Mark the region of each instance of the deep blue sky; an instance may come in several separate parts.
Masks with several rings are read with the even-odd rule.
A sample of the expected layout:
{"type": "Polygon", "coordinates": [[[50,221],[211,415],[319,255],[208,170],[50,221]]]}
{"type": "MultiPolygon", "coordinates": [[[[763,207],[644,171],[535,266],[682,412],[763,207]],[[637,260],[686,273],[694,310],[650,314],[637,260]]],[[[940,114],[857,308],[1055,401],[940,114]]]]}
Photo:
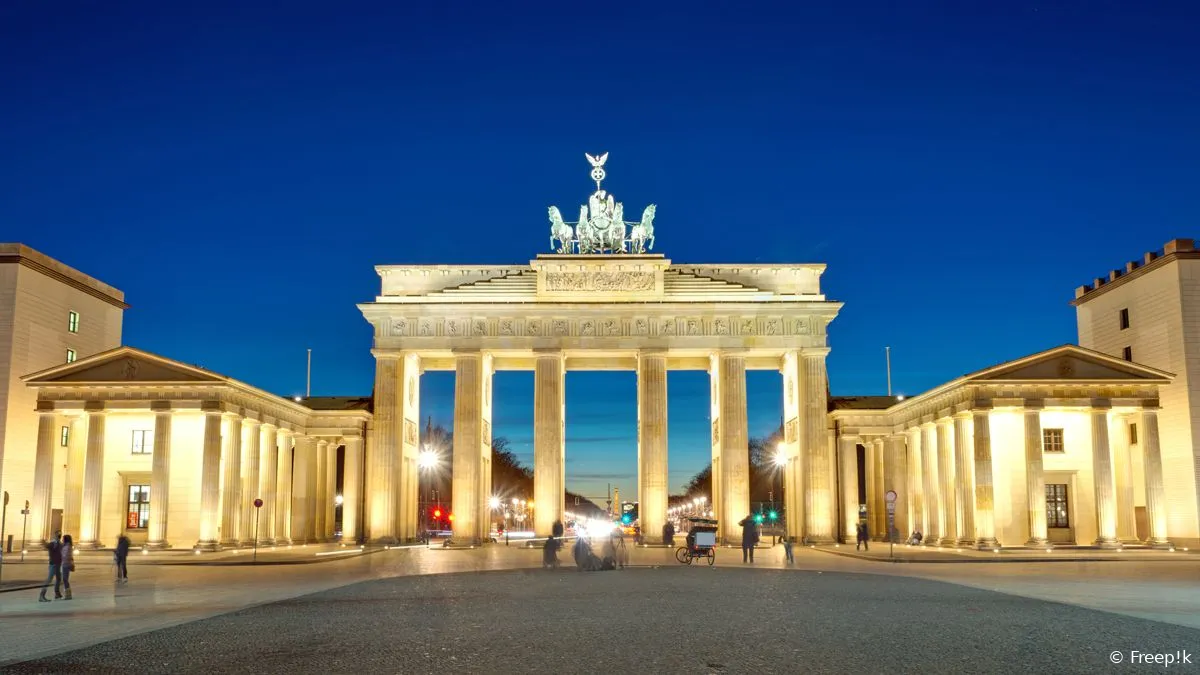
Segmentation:
{"type": "MultiPolygon", "coordinates": [[[[314,349],[314,395],[367,394],[371,387],[370,331],[355,306],[379,291],[373,265],[384,263],[522,263],[547,249],[546,205],[570,211],[591,191],[583,152],[610,152],[608,188],[634,213],[658,203],[658,251],[679,262],[824,262],[826,295],[847,304],[831,328],[830,370],[834,394],[884,394],[884,346],[892,346],[894,389],[913,394],[980,367],[1075,340],[1072,288],[1176,237],[1195,235],[1200,179],[1200,52],[1196,3],[828,3],[839,8],[689,3],[635,8],[579,3],[189,3],[3,2],[0,24],[0,240],[19,240],[124,290],[132,307],[126,316],[126,343],[234,376],[280,394],[303,392],[306,347],[314,349]]],[[[568,483],[595,496],[614,480],[632,497],[636,456],[633,375],[571,374],[568,379],[568,483]]],[[[678,372],[669,380],[673,487],[707,462],[705,376],[678,372]]],[[[530,453],[531,378],[507,372],[498,376],[496,432],[530,453]]],[[[751,432],[766,435],[779,420],[778,374],[758,373],[750,379],[751,432]]],[[[425,412],[450,425],[451,377],[433,374],[423,384],[425,412]]]]}

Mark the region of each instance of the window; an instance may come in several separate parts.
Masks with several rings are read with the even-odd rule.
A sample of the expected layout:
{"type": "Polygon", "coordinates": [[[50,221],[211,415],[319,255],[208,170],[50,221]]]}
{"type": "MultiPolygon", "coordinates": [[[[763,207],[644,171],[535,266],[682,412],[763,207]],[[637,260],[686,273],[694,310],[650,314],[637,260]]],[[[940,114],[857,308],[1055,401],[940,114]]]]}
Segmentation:
{"type": "Polygon", "coordinates": [[[1138,444],[1137,423],[1129,423],[1129,444],[1138,444]]]}
{"type": "Polygon", "coordinates": [[[69,311],[68,316],[68,331],[71,333],[78,333],[79,323],[79,314],[74,311],[69,311]]]}
{"type": "Polygon", "coordinates": [[[150,491],[150,485],[129,485],[129,493],[127,513],[126,529],[146,529],[148,524],[150,491]]]}
{"type": "Polygon", "coordinates": [[[1127,361],[1133,362],[1132,349],[1129,345],[1123,348],[1123,358],[1127,361]]]}
{"type": "Polygon", "coordinates": [[[1129,328],[1129,310],[1126,308],[1120,310],[1119,315],[1119,326],[1121,330],[1129,328]]]}
{"type": "Polygon", "coordinates": [[[1060,428],[1048,428],[1043,430],[1043,451],[1046,453],[1065,453],[1064,438],[1064,430],[1060,428]]]}
{"type": "Polygon", "coordinates": [[[1048,528],[1070,528],[1070,523],[1067,484],[1046,484],[1046,512],[1048,528]]]}
{"type": "Polygon", "coordinates": [[[152,448],[152,431],[148,430],[133,430],[132,437],[131,454],[151,454],[152,448]]]}
{"type": "Polygon", "coordinates": [[[68,447],[69,443],[70,431],[70,426],[62,426],[60,430],[60,447],[68,447]]]}
{"type": "Polygon", "coordinates": [[[66,349],[66,363],[73,363],[76,359],[76,354],[75,350],[71,349],[66,349]]]}

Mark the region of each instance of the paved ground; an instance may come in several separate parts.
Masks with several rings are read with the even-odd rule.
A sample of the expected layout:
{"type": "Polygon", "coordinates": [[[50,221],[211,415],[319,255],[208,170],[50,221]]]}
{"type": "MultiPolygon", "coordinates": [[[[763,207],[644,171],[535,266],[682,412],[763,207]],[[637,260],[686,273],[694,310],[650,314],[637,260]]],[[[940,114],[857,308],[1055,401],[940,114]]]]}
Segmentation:
{"type": "MultiPolygon", "coordinates": [[[[635,569],[600,573],[539,570],[541,551],[494,546],[472,551],[408,549],[349,556],[321,556],[320,564],[247,566],[137,565],[127,586],[114,586],[101,560],[76,575],[75,601],[38,604],[35,591],[0,593],[0,664],[19,672],[59,672],[114,667],[155,672],[252,671],[480,672],[633,670],[637,672],[829,670],[983,672],[1039,668],[1057,672],[1100,670],[1115,649],[1128,661],[1130,650],[1200,653],[1200,561],[1190,555],[1167,561],[976,564],[892,564],[797,547],[795,565],[784,565],[781,546],[759,551],[754,567],[741,565],[739,550],[720,550],[716,568],[679,566],[668,549],[633,550],[635,569]]],[[[318,559],[314,551],[294,555],[318,559]]]]}
{"type": "Polygon", "coordinates": [[[720,568],[660,567],[601,573],[533,570],[395,578],[371,581],[261,606],[15,666],[10,672],[64,672],[110,667],[156,673],[216,672],[597,672],[689,673],[694,672],[995,672],[1021,670],[1089,673],[1111,668],[1110,653],[1200,651],[1200,631],[927,580],[847,573],[720,568]]]}

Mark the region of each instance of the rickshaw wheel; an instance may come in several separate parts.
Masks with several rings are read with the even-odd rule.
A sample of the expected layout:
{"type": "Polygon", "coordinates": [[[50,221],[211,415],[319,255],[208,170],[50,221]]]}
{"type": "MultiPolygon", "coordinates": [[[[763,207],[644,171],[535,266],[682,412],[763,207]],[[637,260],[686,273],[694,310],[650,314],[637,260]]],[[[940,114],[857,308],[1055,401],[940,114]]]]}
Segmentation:
{"type": "Polygon", "coordinates": [[[689,564],[688,553],[688,549],[685,547],[679,547],[676,552],[676,557],[678,561],[682,564],[689,564]]]}
{"type": "Polygon", "coordinates": [[[713,566],[715,562],[715,549],[710,548],[707,553],[708,562],[709,566],[713,566]]]}

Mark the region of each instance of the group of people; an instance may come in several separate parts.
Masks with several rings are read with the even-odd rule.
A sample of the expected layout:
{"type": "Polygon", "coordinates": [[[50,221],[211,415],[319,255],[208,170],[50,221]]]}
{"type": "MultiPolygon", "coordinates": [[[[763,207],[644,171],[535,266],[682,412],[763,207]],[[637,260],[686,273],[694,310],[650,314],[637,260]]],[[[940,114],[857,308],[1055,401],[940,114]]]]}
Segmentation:
{"type": "MultiPolygon", "coordinates": [[[[65,535],[56,530],[51,540],[45,544],[49,557],[48,574],[39,594],[39,602],[52,602],[46,595],[52,581],[54,584],[54,599],[72,600],[70,577],[75,570],[75,547],[71,535],[65,535]]],[[[117,583],[127,583],[127,559],[131,541],[126,536],[121,535],[114,550],[114,565],[117,583]]]]}

